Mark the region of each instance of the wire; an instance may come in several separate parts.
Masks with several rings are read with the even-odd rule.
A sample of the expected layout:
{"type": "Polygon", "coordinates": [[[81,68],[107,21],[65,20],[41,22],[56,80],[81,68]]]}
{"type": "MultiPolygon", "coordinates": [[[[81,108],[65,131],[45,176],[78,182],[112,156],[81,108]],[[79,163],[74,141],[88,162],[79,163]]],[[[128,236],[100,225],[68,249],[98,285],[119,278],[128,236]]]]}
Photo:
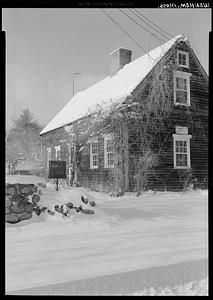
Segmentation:
{"type": "Polygon", "coordinates": [[[147,22],[144,20],[139,16],[138,16],[137,12],[136,12],[131,9],[129,9],[132,13],[136,15],[139,19],[145,23],[150,27],[159,33],[166,38],[166,42],[168,40],[168,36],[167,36],[162,33],[161,32],[161,31],[157,30],[159,29],[156,29],[147,22]]]}
{"type": "Polygon", "coordinates": [[[144,27],[136,21],[125,12],[121,9],[119,8],[120,11],[124,14],[135,23],[140,27],[142,28],[152,35],[153,35],[158,39],[163,40],[161,41],[166,41],[162,39],[161,39],[156,35],[144,27]]]}
{"type": "Polygon", "coordinates": [[[162,31],[163,32],[172,38],[173,38],[175,37],[171,35],[167,32],[162,29],[157,25],[146,17],[140,12],[136,9],[133,10],[136,11],[136,12],[147,20],[162,31]]]}
{"type": "Polygon", "coordinates": [[[122,30],[138,47],[146,53],[148,52],[137,42],[137,41],[122,28],[111,16],[104,11],[105,10],[101,8],[101,9],[104,13],[106,15],[122,30]]]}

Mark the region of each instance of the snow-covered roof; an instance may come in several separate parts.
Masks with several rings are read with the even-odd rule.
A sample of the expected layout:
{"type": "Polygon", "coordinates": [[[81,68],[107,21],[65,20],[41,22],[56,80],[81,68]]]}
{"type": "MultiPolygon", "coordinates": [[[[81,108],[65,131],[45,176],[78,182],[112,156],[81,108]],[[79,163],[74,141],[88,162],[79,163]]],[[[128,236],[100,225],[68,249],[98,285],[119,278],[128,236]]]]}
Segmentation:
{"type": "Polygon", "coordinates": [[[73,122],[85,116],[99,105],[103,107],[111,104],[122,103],[142,81],[157,63],[169,50],[175,43],[178,39],[185,39],[184,35],[179,35],[164,44],[150,51],[146,54],[127,64],[114,76],[109,76],[88,88],[80,92],[76,93],[60,112],[56,115],[40,133],[40,135],[73,122]]]}

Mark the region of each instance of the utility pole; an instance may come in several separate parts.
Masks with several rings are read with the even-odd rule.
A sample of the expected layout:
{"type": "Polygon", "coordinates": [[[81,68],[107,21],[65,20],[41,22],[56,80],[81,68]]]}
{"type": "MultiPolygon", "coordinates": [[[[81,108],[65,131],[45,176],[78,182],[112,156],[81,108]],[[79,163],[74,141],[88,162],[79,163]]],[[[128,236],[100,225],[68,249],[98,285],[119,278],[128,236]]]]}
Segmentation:
{"type": "Polygon", "coordinates": [[[75,82],[75,75],[80,75],[82,73],[77,72],[75,73],[73,73],[73,97],[75,92],[74,86],[75,82]]]}

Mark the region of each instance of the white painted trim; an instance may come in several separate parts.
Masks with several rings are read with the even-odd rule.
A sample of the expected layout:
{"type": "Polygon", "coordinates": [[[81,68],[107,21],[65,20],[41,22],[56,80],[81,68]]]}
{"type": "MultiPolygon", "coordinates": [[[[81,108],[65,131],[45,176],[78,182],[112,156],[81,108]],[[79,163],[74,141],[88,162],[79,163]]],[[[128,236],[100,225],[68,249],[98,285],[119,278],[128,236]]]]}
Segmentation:
{"type": "Polygon", "coordinates": [[[59,159],[58,158],[57,152],[61,150],[61,146],[60,145],[58,146],[53,147],[55,148],[55,160],[59,159]]]}
{"type": "Polygon", "coordinates": [[[178,50],[177,51],[177,62],[178,66],[186,68],[189,68],[189,53],[184,51],[178,50]],[[179,54],[185,55],[186,57],[186,65],[179,64],[179,56],[178,58],[179,54]]]}
{"type": "Polygon", "coordinates": [[[114,153],[112,152],[107,152],[107,141],[113,139],[114,137],[114,133],[110,133],[106,134],[103,134],[104,140],[104,168],[114,168],[114,164],[112,165],[108,165],[108,159],[107,154],[110,153],[114,153]]]}
{"type": "Polygon", "coordinates": [[[190,106],[190,76],[193,74],[189,73],[180,71],[174,71],[173,88],[174,86],[174,103],[175,105],[186,106],[190,106]],[[182,103],[176,102],[176,78],[181,78],[186,79],[187,85],[187,90],[183,90],[177,89],[180,91],[186,91],[187,93],[187,103],[182,103]]]}
{"type": "Polygon", "coordinates": [[[192,135],[177,134],[173,134],[173,151],[174,165],[174,169],[190,169],[191,167],[190,149],[190,140],[192,137],[192,135]],[[175,142],[177,141],[186,141],[187,143],[187,166],[177,166],[176,163],[176,147],[175,142]]]}
{"type": "MultiPolygon", "coordinates": [[[[95,154],[92,154],[92,143],[97,143],[97,149],[100,149],[99,148],[98,139],[97,137],[95,138],[94,138],[90,140],[90,169],[96,169],[98,168],[98,164],[97,166],[93,166],[93,155],[95,154]]],[[[98,151],[99,150],[97,150],[97,159],[99,158],[98,151]]]]}

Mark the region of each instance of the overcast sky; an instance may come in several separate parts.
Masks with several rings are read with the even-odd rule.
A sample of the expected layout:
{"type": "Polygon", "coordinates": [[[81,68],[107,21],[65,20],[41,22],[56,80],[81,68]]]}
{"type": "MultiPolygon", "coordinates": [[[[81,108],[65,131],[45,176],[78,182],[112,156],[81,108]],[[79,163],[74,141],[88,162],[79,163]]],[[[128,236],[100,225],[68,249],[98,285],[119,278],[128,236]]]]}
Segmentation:
{"type": "MultiPolygon", "coordinates": [[[[6,33],[6,72],[7,88],[6,93],[7,127],[11,127],[11,119],[18,116],[23,109],[27,108],[33,113],[35,118],[44,126],[57,114],[72,97],[73,91],[73,72],[81,72],[81,75],[75,76],[75,92],[85,88],[109,75],[109,61],[110,53],[119,47],[129,48],[133,51],[132,61],[145,53],[126,35],[99,9],[76,9],[72,8],[62,9],[35,9],[8,8],[3,10],[2,26],[6,33]]],[[[174,36],[183,33],[189,38],[191,45],[207,73],[208,73],[208,54],[209,50],[208,35],[211,28],[211,9],[145,9],[139,8],[140,12],[165,31],[174,36]]],[[[144,23],[127,9],[123,10],[143,26],[157,36],[153,35],[141,28],[126,16],[118,9],[105,9],[147,52],[163,43],[165,38],[144,23]],[[160,42],[159,38],[164,39],[160,42]]]]}

